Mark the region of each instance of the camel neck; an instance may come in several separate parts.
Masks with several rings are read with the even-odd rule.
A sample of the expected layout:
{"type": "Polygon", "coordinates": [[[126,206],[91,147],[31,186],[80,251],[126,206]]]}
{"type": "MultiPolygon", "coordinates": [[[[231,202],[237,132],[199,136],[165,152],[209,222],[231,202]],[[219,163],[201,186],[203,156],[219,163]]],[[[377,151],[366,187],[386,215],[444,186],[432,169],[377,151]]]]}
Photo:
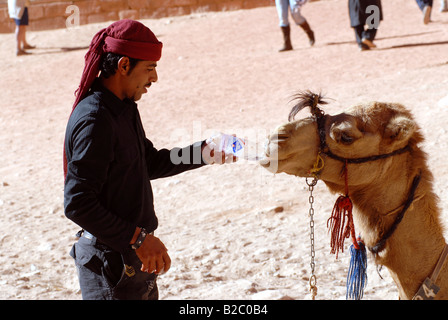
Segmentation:
{"type": "MultiPolygon", "coordinates": [[[[407,209],[399,224],[384,244],[384,248],[378,254],[374,254],[375,262],[388,268],[398,287],[401,299],[411,299],[422,283],[432,272],[445,245],[442,228],[439,219],[439,211],[436,201],[437,197],[432,190],[431,179],[424,174],[431,175],[429,171],[423,169],[422,180],[415,191],[414,200],[407,209]]],[[[392,199],[388,201],[384,196],[370,194],[370,199],[385,199],[379,204],[370,202],[366,199],[362,199],[362,192],[354,192],[352,196],[355,206],[359,206],[354,215],[355,223],[361,227],[356,231],[360,232],[367,246],[371,247],[376,245],[381,238],[390,230],[405,204],[405,198],[404,194],[408,194],[414,183],[406,181],[403,188],[395,184],[395,189],[402,190],[403,195],[399,193],[391,193],[394,198],[401,199],[401,204],[397,205],[392,199]],[[388,204],[393,204],[392,211],[385,209],[388,204]]],[[[447,294],[448,283],[445,283],[447,288],[441,291],[439,295],[447,294]]],[[[447,272],[445,267],[441,272],[447,272]]]]}
{"type": "Polygon", "coordinates": [[[385,247],[387,241],[393,234],[398,227],[404,216],[415,199],[415,193],[420,182],[421,178],[421,172],[419,172],[414,178],[411,186],[405,203],[401,207],[400,211],[396,215],[394,220],[391,226],[382,233],[381,237],[374,246],[368,248],[375,255],[380,253],[385,247]]]}
{"type": "MultiPolygon", "coordinates": [[[[425,279],[430,277],[435,267],[446,244],[442,235],[434,235],[428,236],[430,228],[426,228],[427,237],[406,237],[404,230],[397,231],[397,235],[390,239],[388,246],[384,253],[380,253],[376,261],[387,267],[392,277],[398,286],[399,294],[401,299],[412,299],[425,279]]],[[[446,278],[447,270],[445,265],[440,274],[439,278],[436,283],[441,289],[438,295],[438,299],[442,298],[446,299],[448,294],[448,282],[443,278],[446,278]]]]}

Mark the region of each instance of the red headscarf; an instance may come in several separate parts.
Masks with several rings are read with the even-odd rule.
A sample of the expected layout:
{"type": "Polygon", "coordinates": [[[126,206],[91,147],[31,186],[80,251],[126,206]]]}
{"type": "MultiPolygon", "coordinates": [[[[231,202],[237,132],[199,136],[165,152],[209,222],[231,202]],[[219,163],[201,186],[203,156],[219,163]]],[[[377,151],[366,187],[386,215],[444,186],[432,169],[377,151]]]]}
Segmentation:
{"type": "MultiPolygon", "coordinates": [[[[161,59],[162,43],[156,37],[152,31],[140,22],[126,19],[112,23],[110,26],[99,31],[93,38],[88,51],[85,56],[85,65],[80,84],[75,93],[76,98],[72,110],[73,111],[80,101],[85,98],[88,92],[99,72],[99,66],[103,53],[114,53],[119,54],[136,59],[150,61],[157,61],[161,59]]],[[[64,146],[64,178],[67,173],[67,161],[64,146]]]]}

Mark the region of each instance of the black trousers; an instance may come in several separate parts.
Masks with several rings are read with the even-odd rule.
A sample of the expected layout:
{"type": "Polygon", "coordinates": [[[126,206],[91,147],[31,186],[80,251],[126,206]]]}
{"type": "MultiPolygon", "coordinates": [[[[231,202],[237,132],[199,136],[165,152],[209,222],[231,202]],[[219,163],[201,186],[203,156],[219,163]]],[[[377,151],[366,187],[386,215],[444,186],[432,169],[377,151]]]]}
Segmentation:
{"type": "Polygon", "coordinates": [[[361,44],[362,40],[363,39],[367,39],[371,41],[373,41],[375,38],[377,31],[377,29],[375,28],[370,29],[366,26],[367,27],[363,26],[358,26],[353,28],[355,32],[356,40],[358,44],[361,44]]]}
{"type": "Polygon", "coordinates": [[[155,274],[150,274],[140,271],[141,263],[134,250],[130,249],[123,254],[121,254],[100,243],[97,243],[96,238],[89,239],[83,236],[73,245],[70,255],[74,258],[77,271],[83,300],[158,300],[158,291],[155,274]]]}

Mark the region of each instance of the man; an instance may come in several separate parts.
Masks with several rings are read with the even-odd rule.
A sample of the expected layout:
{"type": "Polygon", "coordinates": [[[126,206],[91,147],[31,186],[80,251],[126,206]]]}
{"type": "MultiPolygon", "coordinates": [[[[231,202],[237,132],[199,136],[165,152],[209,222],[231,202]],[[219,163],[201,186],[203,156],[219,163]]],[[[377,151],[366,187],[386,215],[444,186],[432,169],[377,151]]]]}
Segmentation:
{"type": "Polygon", "coordinates": [[[161,57],[162,44],[148,28],[137,21],[121,20],[98,32],[94,37],[85,58],[86,63],[71,115],[67,125],[64,150],[64,173],[65,177],[64,204],[66,216],[80,226],[79,239],[74,245],[70,253],[75,260],[83,299],[158,299],[158,292],[156,282],[157,275],[169,270],[171,261],[165,246],[153,233],[158,224],[153,204],[153,196],[150,180],[170,176],[208,164],[237,161],[233,156],[213,151],[213,143],[203,141],[184,148],[165,149],[157,150],[145,136],[136,103],[157,79],[157,62],[161,57]]]}
{"type": "Polygon", "coordinates": [[[377,47],[373,42],[376,36],[378,26],[380,21],[383,20],[383,16],[381,0],[349,0],[349,8],[350,26],[354,29],[356,41],[360,50],[363,51],[371,49],[377,47]],[[375,21],[371,16],[375,17],[376,14],[378,14],[379,21],[375,21]],[[372,23],[373,21],[378,24],[374,25],[372,23]],[[364,28],[366,24],[368,28],[364,28]]]}

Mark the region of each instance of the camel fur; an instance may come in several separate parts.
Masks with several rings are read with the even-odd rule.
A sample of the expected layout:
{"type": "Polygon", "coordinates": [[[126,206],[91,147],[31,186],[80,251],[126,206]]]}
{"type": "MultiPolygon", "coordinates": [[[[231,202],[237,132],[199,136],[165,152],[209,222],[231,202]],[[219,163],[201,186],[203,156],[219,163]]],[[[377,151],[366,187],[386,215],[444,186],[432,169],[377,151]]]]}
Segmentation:
{"type": "MultiPolygon", "coordinates": [[[[383,250],[374,256],[375,262],[388,268],[398,288],[400,299],[412,299],[425,279],[430,276],[446,244],[439,216],[438,198],[433,189],[433,176],[427,165],[427,156],[420,146],[424,139],[417,124],[409,110],[397,103],[370,102],[356,105],[339,114],[333,115],[324,115],[326,142],[332,153],[345,158],[360,158],[390,153],[409,144],[410,151],[384,159],[357,164],[353,163],[348,164],[348,184],[349,194],[354,206],[353,214],[357,233],[360,233],[367,247],[373,247],[394,222],[395,218],[405,203],[414,177],[421,171],[421,180],[415,192],[414,200],[395,231],[387,241],[383,250]]],[[[281,172],[302,177],[310,177],[320,148],[320,141],[315,117],[312,116],[286,123],[277,127],[269,137],[266,147],[266,159],[260,164],[273,173],[281,172]]],[[[319,173],[319,179],[325,182],[331,192],[344,194],[344,179],[341,174],[344,163],[321,154],[324,162],[323,168],[319,173]]],[[[443,267],[435,283],[440,289],[436,299],[448,299],[448,262],[443,267]]],[[[313,93],[300,94],[298,106],[313,93]]],[[[290,114],[291,119],[300,111],[296,106],[290,114]]],[[[325,104],[324,100],[319,96],[319,102],[325,104]]]]}

